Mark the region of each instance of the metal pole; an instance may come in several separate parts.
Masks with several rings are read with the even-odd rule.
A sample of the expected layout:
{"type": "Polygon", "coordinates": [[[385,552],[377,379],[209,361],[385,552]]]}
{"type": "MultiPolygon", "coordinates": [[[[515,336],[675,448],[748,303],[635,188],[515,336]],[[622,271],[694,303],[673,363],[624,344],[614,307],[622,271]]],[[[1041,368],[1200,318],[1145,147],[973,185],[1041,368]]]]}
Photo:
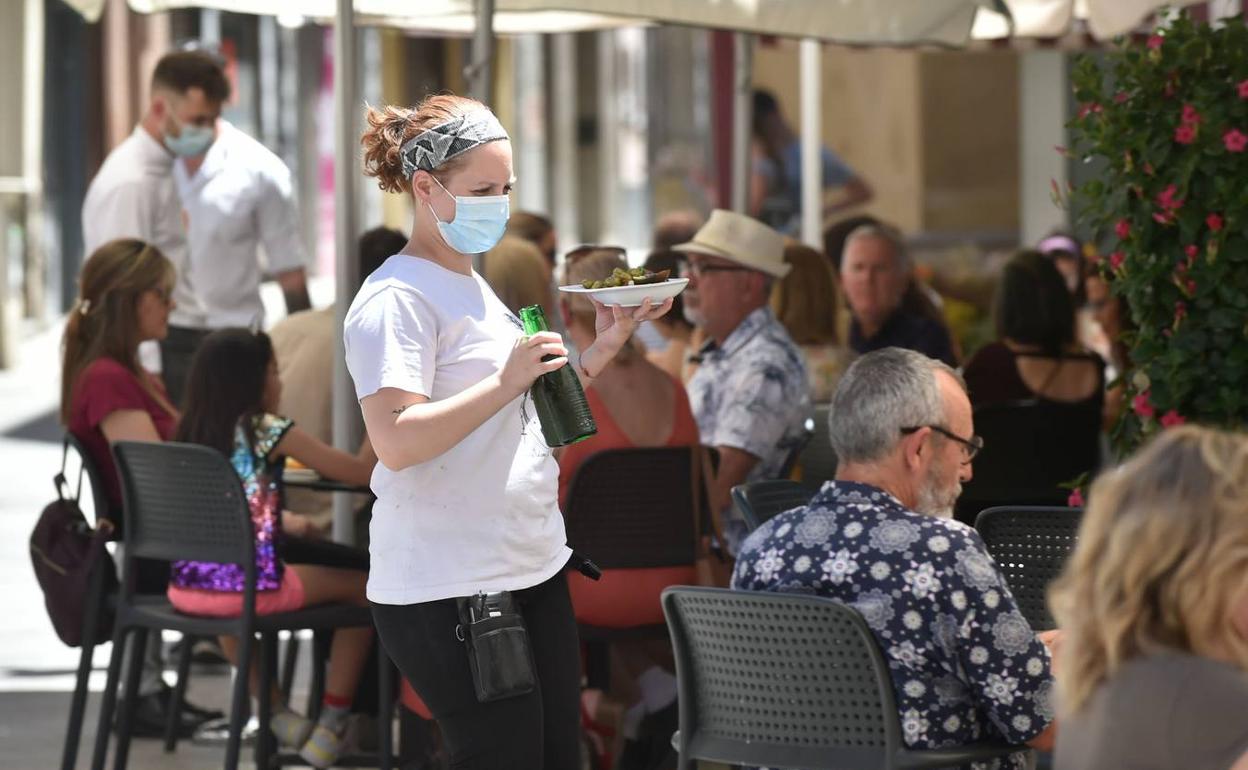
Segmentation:
{"type": "Polygon", "coordinates": [[[732,210],[743,213],[747,213],[750,176],[750,155],[752,115],[752,54],[753,36],[747,33],[735,33],[734,38],[734,88],[732,154],[732,210]]]}
{"type": "Polygon", "coordinates": [[[45,17],[44,0],[25,0],[24,19],[22,82],[22,131],[21,136],[22,172],[27,190],[25,202],[25,276],[26,316],[44,321],[47,314],[48,268],[44,246],[45,224],[44,218],[43,155],[44,102],[43,96],[45,45],[45,17]]]}
{"type": "Polygon", "coordinates": [[[805,39],[800,42],[801,159],[801,238],[804,243],[817,249],[823,249],[822,227],[823,189],[821,154],[821,45],[817,40],[805,39]]]}
{"type": "Polygon", "coordinates": [[[489,105],[492,97],[493,22],[494,0],[476,0],[476,21],[471,54],[471,63],[466,74],[469,84],[470,96],[489,105]]]}
{"type": "Polygon", "coordinates": [[[553,36],[552,45],[553,68],[552,73],[553,98],[551,102],[553,145],[553,205],[551,214],[559,241],[560,252],[581,241],[580,230],[577,166],[577,41],[574,33],[562,33],[553,36]]]}
{"type": "MultiPolygon", "coordinates": [[[[335,310],[336,328],[334,351],[332,432],[334,447],[354,453],[359,441],[358,428],[360,417],[352,383],[345,362],[345,348],[341,331],[350,301],[356,289],[358,266],[355,238],[358,227],[354,192],[357,174],[355,156],[357,145],[356,131],[355,66],[356,60],[353,0],[337,0],[334,30],[334,145],[335,149],[334,180],[336,306],[335,310]]],[[[350,494],[334,493],[333,538],[336,542],[354,544],[354,513],[350,494]]]]}

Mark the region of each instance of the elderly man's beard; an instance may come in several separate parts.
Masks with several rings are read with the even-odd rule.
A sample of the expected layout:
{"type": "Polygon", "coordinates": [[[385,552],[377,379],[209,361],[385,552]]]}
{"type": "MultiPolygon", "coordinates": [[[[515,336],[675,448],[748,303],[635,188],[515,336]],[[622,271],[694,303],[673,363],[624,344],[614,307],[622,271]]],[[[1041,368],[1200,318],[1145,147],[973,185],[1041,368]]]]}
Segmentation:
{"type": "Polygon", "coordinates": [[[704,324],[705,316],[700,310],[692,307],[688,304],[683,304],[683,314],[686,321],[695,327],[701,328],[704,324]]]}
{"type": "Polygon", "coordinates": [[[956,474],[951,483],[942,487],[938,474],[938,468],[934,463],[929,469],[917,492],[916,511],[923,514],[939,518],[951,519],[954,515],[955,504],[962,490],[962,486],[956,474]]]}

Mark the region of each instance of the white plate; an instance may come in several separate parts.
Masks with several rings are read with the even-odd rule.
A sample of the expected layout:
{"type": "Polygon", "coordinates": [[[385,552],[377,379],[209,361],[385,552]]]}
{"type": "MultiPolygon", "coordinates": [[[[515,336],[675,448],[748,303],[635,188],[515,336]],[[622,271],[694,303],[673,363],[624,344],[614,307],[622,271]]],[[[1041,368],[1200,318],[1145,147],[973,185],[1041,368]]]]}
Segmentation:
{"type": "Polygon", "coordinates": [[[655,305],[670,297],[675,297],[683,291],[688,282],[688,278],[669,279],[662,283],[624,286],[596,289],[586,289],[579,285],[561,286],[558,290],[571,294],[587,295],[605,305],[618,305],[624,307],[639,307],[648,296],[655,305]]]}

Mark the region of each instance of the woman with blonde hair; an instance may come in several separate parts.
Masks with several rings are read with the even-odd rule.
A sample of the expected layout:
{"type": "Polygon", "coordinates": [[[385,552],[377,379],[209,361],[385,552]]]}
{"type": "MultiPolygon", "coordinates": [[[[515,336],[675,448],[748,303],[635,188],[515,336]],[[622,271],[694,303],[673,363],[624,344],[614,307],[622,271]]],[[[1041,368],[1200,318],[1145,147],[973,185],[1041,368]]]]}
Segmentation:
{"type": "Polygon", "coordinates": [[[1248,436],[1186,425],[1168,430],[1121,467],[1100,477],[1093,486],[1076,548],[1049,597],[1063,637],[1056,667],[1061,709],[1056,758],[1058,770],[1177,768],[1219,770],[1248,768],[1248,722],[1242,717],[1248,707],[1248,436]]]}
{"type": "Polygon", "coordinates": [[[519,237],[505,235],[496,245],[484,254],[483,261],[484,278],[498,297],[508,309],[517,314],[523,306],[541,305],[548,319],[554,318],[550,282],[550,270],[538,247],[532,243],[519,237]]]}
{"type": "Polygon", "coordinates": [[[787,276],[773,284],[770,303],[773,312],[802,350],[806,360],[812,399],[815,403],[828,403],[837,382],[852,358],[852,350],[839,343],[837,332],[837,287],[827,261],[817,250],[797,242],[790,242],[785,246],[784,258],[792,267],[787,276]]]}

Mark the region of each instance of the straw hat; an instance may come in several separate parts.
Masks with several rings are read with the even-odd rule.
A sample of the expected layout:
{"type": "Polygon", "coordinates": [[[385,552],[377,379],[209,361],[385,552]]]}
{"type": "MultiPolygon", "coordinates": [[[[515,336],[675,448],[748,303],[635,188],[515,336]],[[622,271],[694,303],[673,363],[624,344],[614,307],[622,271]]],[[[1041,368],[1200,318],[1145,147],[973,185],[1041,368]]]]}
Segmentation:
{"type": "Polygon", "coordinates": [[[771,228],[752,218],[735,212],[717,209],[713,211],[708,221],[695,235],[692,241],[672,247],[675,251],[708,255],[725,259],[778,278],[783,278],[789,271],[791,266],[783,258],[784,244],[782,236],[771,228]]]}

